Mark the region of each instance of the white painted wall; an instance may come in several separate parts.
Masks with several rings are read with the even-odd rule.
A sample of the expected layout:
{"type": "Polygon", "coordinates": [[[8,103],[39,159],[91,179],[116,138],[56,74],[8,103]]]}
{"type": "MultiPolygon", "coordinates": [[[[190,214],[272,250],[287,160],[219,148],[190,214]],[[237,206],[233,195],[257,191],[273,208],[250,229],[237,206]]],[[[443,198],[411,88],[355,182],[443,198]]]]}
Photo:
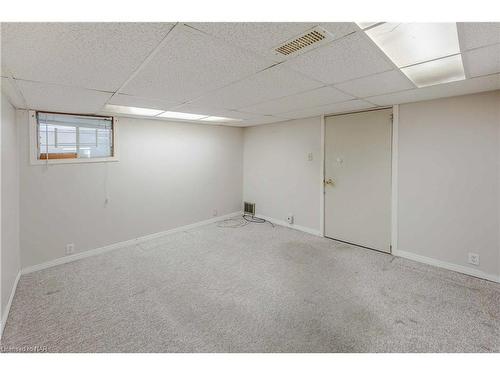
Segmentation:
{"type": "Polygon", "coordinates": [[[19,231],[19,161],[17,129],[15,119],[15,110],[2,92],[1,99],[1,124],[0,128],[1,160],[1,239],[0,243],[1,261],[1,314],[2,328],[6,318],[8,303],[14,287],[16,279],[21,267],[20,262],[19,231]]]}
{"type": "Polygon", "coordinates": [[[433,259],[479,270],[487,274],[500,276],[500,93],[500,91],[399,105],[399,162],[398,175],[399,197],[398,249],[433,259]],[[467,260],[468,251],[480,254],[481,262],[479,266],[470,265],[467,260]]]}
{"type": "Polygon", "coordinates": [[[310,118],[283,122],[275,124],[245,128],[244,135],[244,200],[256,203],[256,214],[280,221],[286,221],[287,215],[291,213],[295,216],[295,225],[316,232],[320,232],[320,182],[322,178],[321,169],[321,117],[310,118]],[[313,153],[313,160],[308,162],[308,153],[313,153]]]}
{"type": "MultiPolygon", "coordinates": [[[[29,144],[27,112],[18,111],[21,128],[21,233],[22,265],[26,267],[63,256],[65,244],[74,242],[78,252],[173,228],[210,218],[215,207],[220,215],[240,210],[242,197],[257,204],[257,215],[284,221],[289,213],[294,214],[296,227],[320,233],[321,200],[320,196],[321,166],[321,119],[316,117],[242,129],[135,119],[119,119],[120,161],[116,163],[40,166],[29,166],[29,144]],[[106,173],[110,203],[104,206],[106,173]],[[313,152],[313,161],[308,161],[307,154],[313,152]]],[[[398,250],[428,259],[477,270],[485,274],[500,276],[500,96],[499,91],[400,105],[399,121],[398,196],[398,250]],[[481,265],[477,267],[467,264],[467,254],[471,250],[481,255],[481,265]]]]}
{"type": "Polygon", "coordinates": [[[241,128],[169,122],[154,120],[123,118],[118,119],[117,128],[119,132],[119,162],[74,164],[41,166],[29,164],[29,125],[27,111],[19,111],[18,121],[21,128],[21,243],[23,268],[65,256],[65,244],[75,243],[76,253],[197,222],[213,217],[215,208],[219,216],[241,210],[242,194],[242,164],[243,132],[241,128]],[[105,205],[106,190],[108,191],[109,203],[105,205]]]}
{"type": "MultiPolygon", "coordinates": [[[[418,260],[498,280],[500,276],[500,91],[400,105],[398,155],[398,248],[393,252],[418,260]],[[477,252],[481,258],[480,266],[469,265],[467,258],[468,252],[477,252]]],[[[257,203],[257,214],[285,221],[287,213],[294,213],[298,225],[319,230],[320,204],[319,182],[321,178],[320,165],[321,130],[320,117],[245,128],[244,173],[244,199],[257,203]],[[307,152],[314,152],[314,162],[307,162],[307,152]]]]}

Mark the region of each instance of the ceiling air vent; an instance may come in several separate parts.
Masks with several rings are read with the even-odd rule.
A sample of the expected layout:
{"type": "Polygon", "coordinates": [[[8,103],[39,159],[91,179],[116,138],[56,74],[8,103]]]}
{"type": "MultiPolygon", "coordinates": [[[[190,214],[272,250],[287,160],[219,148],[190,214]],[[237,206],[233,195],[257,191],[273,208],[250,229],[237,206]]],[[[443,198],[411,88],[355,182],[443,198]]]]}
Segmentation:
{"type": "Polygon", "coordinates": [[[289,40],[277,47],[273,49],[273,52],[278,55],[288,57],[297,55],[303,53],[319,46],[333,40],[333,36],[321,27],[318,26],[311,29],[296,37],[289,40]]]}

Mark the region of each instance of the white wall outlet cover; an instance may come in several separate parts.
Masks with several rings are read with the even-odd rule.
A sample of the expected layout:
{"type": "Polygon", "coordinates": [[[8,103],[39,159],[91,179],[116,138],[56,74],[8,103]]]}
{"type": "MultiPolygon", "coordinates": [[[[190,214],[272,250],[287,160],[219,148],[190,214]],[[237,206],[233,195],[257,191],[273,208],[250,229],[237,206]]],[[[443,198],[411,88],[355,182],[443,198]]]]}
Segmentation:
{"type": "Polygon", "coordinates": [[[287,216],[287,221],[289,224],[293,224],[294,220],[294,216],[291,214],[287,216]]]}
{"type": "Polygon", "coordinates": [[[475,265],[479,265],[480,263],[480,256],[478,254],[474,253],[469,253],[468,256],[468,262],[471,264],[475,265]]]}
{"type": "Polygon", "coordinates": [[[308,157],[308,161],[313,161],[313,153],[311,152],[309,152],[307,156],[308,157]]]}
{"type": "Polygon", "coordinates": [[[73,254],[75,249],[75,245],[72,243],[66,245],[66,254],[73,254]]]}

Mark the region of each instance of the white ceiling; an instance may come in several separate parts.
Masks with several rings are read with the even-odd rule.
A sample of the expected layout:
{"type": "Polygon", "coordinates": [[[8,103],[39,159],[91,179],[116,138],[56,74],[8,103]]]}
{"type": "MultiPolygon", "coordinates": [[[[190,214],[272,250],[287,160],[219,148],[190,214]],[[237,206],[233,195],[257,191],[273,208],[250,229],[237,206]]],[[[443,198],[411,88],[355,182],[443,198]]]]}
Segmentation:
{"type": "Polygon", "coordinates": [[[169,23],[153,23],[149,24],[137,23],[2,23],[2,65],[6,66],[15,78],[107,91],[115,91],[134,71],[137,67],[163,39],[175,24],[169,23]]]}
{"type": "Polygon", "coordinates": [[[356,24],[343,22],[339,23],[30,23],[5,23],[1,24],[2,88],[16,107],[53,111],[101,114],[106,103],[235,118],[243,120],[225,125],[248,126],[319,115],[337,113],[422,100],[500,89],[500,23],[458,23],[458,32],[467,80],[417,89],[356,24]],[[318,25],[332,34],[332,41],[298,56],[278,57],[273,51],[274,47],[318,25]]]}
{"type": "Polygon", "coordinates": [[[276,65],[220,89],[203,95],[192,102],[195,104],[200,104],[216,108],[240,109],[244,107],[276,98],[288,96],[304,91],[325,86],[321,82],[313,80],[280,65],[276,65]]]}
{"type": "Polygon", "coordinates": [[[323,47],[301,55],[294,59],[289,60],[283,65],[305,74],[327,84],[334,84],[394,69],[395,67],[383,53],[369,38],[364,32],[356,32],[323,47]]]}
{"type": "Polygon", "coordinates": [[[195,28],[212,36],[226,41],[234,45],[256,53],[273,60],[277,62],[284,61],[284,57],[276,55],[273,51],[274,47],[316,26],[320,25],[333,35],[334,40],[338,39],[359,30],[356,24],[347,22],[329,23],[303,23],[299,22],[293,23],[271,23],[249,22],[238,23],[226,22],[219,23],[189,23],[189,26],[195,28]]]}

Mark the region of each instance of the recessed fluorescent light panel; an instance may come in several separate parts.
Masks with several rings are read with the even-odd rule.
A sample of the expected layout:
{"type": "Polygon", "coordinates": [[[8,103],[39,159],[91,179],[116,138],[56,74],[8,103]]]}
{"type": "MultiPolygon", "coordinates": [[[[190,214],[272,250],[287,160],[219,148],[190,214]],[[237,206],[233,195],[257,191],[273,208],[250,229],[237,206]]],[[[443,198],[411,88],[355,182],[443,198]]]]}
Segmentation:
{"type": "Polygon", "coordinates": [[[155,116],[163,112],[162,110],[134,107],[116,105],[106,104],[104,108],[106,112],[118,113],[135,115],[142,116],[155,116]]]}
{"type": "Polygon", "coordinates": [[[201,121],[218,122],[227,122],[242,121],[238,119],[214,116],[211,116],[203,118],[202,117],[201,121]]]}
{"type": "Polygon", "coordinates": [[[223,117],[213,116],[202,114],[196,114],[180,112],[168,111],[153,109],[134,107],[116,105],[106,104],[103,111],[113,113],[135,115],[139,116],[156,117],[160,117],[170,119],[197,121],[217,122],[222,123],[227,122],[242,121],[237,119],[223,117]]]}
{"type": "Polygon", "coordinates": [[[395,64],[399,68],[419,87],[465,79],[462,60],[460,53],[456,23],[384,23],[364,31],[395,64]]]}
{"type": "Polygon", "coordinates": [[[172,119],[193,120],[199,120],[203,118],[207,117],[207,115],[203,115],[187,113],[179,112],[168,111],[161,113],[158,117],[168,118],[172,119]]]}
{"type": "Polygon", "coordinates": [[[402,67],[419,63],[455,54],[460,53],[456,23],[384,23],[365,32],[398,67],[402,67]]]}
{"type": "Polygon", "coordinates": [[[461,55],[452,56],[419,64],[400,69],[403,73],[419,87],[423,87],[438,84],[456,81],[464,79],[464,72],[461,55]]]}

